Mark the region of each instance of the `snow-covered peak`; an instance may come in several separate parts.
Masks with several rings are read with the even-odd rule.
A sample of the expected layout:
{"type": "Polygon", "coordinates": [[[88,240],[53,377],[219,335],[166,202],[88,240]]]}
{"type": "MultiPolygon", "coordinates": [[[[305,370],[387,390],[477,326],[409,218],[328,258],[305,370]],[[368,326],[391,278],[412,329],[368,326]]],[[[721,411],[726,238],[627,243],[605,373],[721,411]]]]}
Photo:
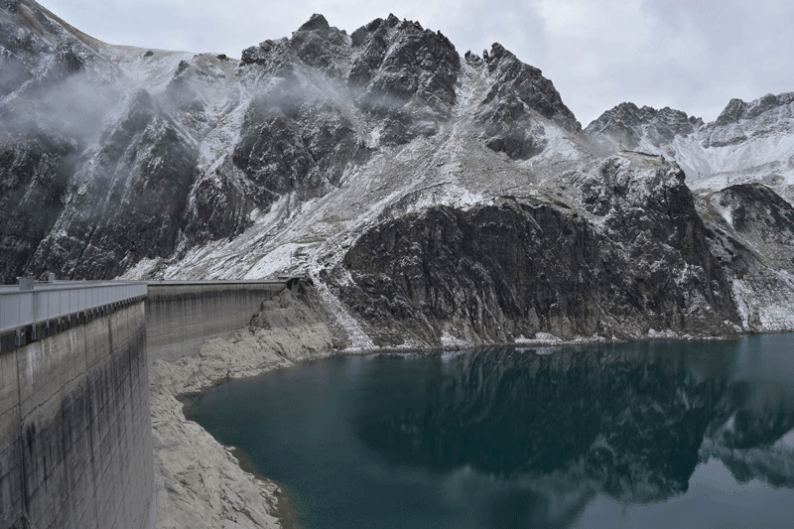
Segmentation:
{"type": "Polygon", "coordinates": [[[625,103],[606,112],[585,129],[585,135],[593,144],[606,151],[633,150],[663,155],[678,162],[686,173],[688,181],[694,188],[717,190],[734,184],[760,182],[774,189],[789,201],[794,200],[794,93],[785,93],[778,95],[768,95],[748,103],[737,99],[731,100],[717,119],[707,124],[682,112],[669,109],[657,110],[625,103]]]}

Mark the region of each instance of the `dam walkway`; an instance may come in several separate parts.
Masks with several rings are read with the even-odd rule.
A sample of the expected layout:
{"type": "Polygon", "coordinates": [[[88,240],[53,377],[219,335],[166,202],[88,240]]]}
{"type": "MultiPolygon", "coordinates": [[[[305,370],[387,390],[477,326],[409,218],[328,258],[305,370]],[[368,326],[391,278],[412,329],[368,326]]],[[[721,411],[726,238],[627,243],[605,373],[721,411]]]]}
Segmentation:
{"type": "Polygon", "coordinates": [[[245,313],[250,319],[251,302],[241,307],[229,306],[201,307],[210,298],[229,292],[250,293],[254,304],[261,303],[263,293],[268,297],[285,288],[293,288],[301,276],[284,276],[277,279],[256,280],[208,281],[56,281],[40,282],[21,277],[19,285],[0,285],[0,353],[28,344],[115,310],[146,299],[148,312],[156,312],[146,319],[153,323],[153,317],[168,320],[148,330],[156,348],[161,337],[160,327],[180,323],[175,321],[185,316],[185,310],[199,310],[206,319],[201,324],[204,331],[207,324],[216,329],[225,328],[231,323],[228,313],[204,314],[202,309],[211,310],[217,309],[245,313]],[[183,302],[187,299],[193,300],[189,308],[183,303],[177,315],[173,312],[177,301],[183,302]]]}

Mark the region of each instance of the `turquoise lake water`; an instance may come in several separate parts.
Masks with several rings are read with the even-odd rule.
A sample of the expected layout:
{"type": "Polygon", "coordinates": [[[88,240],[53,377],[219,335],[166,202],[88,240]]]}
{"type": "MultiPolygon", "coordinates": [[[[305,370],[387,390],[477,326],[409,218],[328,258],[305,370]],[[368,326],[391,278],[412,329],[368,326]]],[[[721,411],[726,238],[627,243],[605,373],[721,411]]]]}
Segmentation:
{"type": "Polygon", "coordinates": [[[550,348],[480,349],[467,352],[336,357],[274,372],[258,378],[228,382],[197,397],[186,408],[187,417],[198,422],[221,442],[242,449],[259,472],[284,486],[301,528],[635,528],[794,528],[794,335],[760,335],[729,342],[659,342],[550,348]]]}

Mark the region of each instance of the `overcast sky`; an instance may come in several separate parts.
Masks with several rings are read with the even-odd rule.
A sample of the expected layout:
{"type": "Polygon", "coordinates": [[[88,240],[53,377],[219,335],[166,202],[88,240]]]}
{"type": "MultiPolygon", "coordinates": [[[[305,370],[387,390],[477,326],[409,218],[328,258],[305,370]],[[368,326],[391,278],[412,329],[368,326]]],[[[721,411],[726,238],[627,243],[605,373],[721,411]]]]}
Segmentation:
{"type": "Polygon", "coordinates": [[[314,13],[324,13],[330,24],[350,33],[365,23],[393,12],[396,16],[418,21],[425,27],[446,34],[461,54],[470,49],[479,54],[494,42],[500,42],[522,60],[539,68],[552,80],[568,106],[585,126],[602,112],[625,100],[658,108],[669,106],[712,121],[733,96],[748,101],[770,93],[794,91],[794,3],[789,0],[622,0],[531,0],[496,3],[489,0],[403,0],[399,2],[331,0],[290,0],[275,2],[252,0],[40,0],[43,5],[75,27],[106,42],[155,48],[224,53],[238,58],[242,49],[264,40],[288,36],[314,13]]]}

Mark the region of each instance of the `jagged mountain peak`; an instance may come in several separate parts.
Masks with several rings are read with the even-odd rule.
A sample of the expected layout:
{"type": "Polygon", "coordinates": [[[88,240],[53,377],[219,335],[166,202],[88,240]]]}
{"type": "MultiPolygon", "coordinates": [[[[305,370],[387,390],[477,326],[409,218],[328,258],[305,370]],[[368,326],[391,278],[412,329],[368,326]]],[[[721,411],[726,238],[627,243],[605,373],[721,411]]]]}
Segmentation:
{"type": "Polygon", "coordinates": [[[325,30],[330,28],[329,24],[326,18],[321,14],[314,13],[316,14],[311,15],[310,19],[299,28],[298,31],[325,30]]]}
{"type": "Polygon", "coordinates": [[[253,65],[264,69],[265,73],[287,78],[294,77],[297,68],[309,67],[316,72],[349,85],[360,106],[380,108],[403,106],[414,100],[442,116],[448,115],[455,100],[455,85],[460,65],[459,57],[453,45],[441,33],[423,29],[420,23],[399,19],[392,14],[386,19],[376,19],[358,29],[349,36],[343,30],[330,26],[322,15],[315,15],[288,39],[268,40],[243,51],[241,62],[243,69],[253,65]]]}
{"type": "Polygon", "coordinates": [[[648,106],[639,107],[631,102],[624,102],[608,110],[588,125],[584,132],[590,136],[596,136],[603,133],[609,134],[617,127],[631,127],[635,128],[655,125],[658,121],[663,121],[669,125],[680,125],[677,134],[684,135],[690,134],[704,126],[715,129],[737,123],[742,120],[753,120],[765,113],[773,110],[785,113],[789,117],[794,116],[794,109],[790,108],[794,100],[794,92],[777,94],[768,94],[749,103],[737,98],[731,99],[716,120],[707,124],[700,118],[689,115],[685,112],[667,107],[659,109],[648,106]],[[692,126],[687,126],[687,122],[692,126]]]}
{"type": "MultiPolygon", "coordinates": [[[[702,119],[688,115],[682,111],[666,107],[659,109],[648,106],[639,107],[631,102],[624,102],[605,112],[585,128],[584,133],[595,145],[607,151],[626,150],[643,150],[645,142],[654,145],[667,145],[678,135],[685,136],[691,134],[704,125],[702,119]]],[[[671,155],[670,150],[665,153],[671,155]]]]}
{"type": "Polygon", "coordinates": [[[490,52],[484,49],[482,57],[489,75],[494,81],[492,86],[483,103],[487,103],[495,99],[506,99],[505,104],[512,105],[519,102],[538,112],[542,116],[553,121],[568,131],[575,132],[581,131],[581,125],[576,119],[574,115],[563,102],[559,93],[555,88],[551,80],[543,77],[541,70],[520,61],[514,54],[498,43],[493,43],[490,52]]]}
{"type": "Polygon", "coordinates": [[[692,117],[683,112],[665,108],[660,110],[625,103],[607,111],[589,125],[583,132],[592,143],[605,151],[636,150],[667,156],[678,162],[685,171],[691,186],[713,191],[734,184],[749,182],[762,182],[790,201],[794,201],[794,92],[776,95],[769,94],[749,103],[733,98],[715,121],[705,124],[701,119],[692,117]]]}
{"type": "Polygon", "coordinates": [[[64,21],[34,0],[3,0],[0,4],[0,20],[5,19],[11,22],[21,31],[27,31],[51,44],[56,44],[67,36],[95,50],[99,49],[105,45],[99,40],[89,36],[64,21]]]}
{"type": "MultiPolygon", "coordinates": [[[[769,94],[748,103],[736,98],[732,99],[718,117],[714,123],[715,126],[721,126],[736,122],[740,120],[746,120],[753,119],[768,111],[782,107],[790,107],[794,101],[794,92],[777,94],[769,94]]],[[[788,108],[790,113],[792,108],[788,108]]]]}
{"type": "Polygon", "coordinates": [[[660,109],[645,105],[638,107],[634,102],[623,102],[606,111],[598,118],[591,123],[587,128],[596,127],[606,122],[613,121],[643,121],[645,122],[656,119],[662,119],[669,121],[687,122],[700,125],[704,124],[701,118],[688,115],[686,112],[666,106],[660,109]]]}

